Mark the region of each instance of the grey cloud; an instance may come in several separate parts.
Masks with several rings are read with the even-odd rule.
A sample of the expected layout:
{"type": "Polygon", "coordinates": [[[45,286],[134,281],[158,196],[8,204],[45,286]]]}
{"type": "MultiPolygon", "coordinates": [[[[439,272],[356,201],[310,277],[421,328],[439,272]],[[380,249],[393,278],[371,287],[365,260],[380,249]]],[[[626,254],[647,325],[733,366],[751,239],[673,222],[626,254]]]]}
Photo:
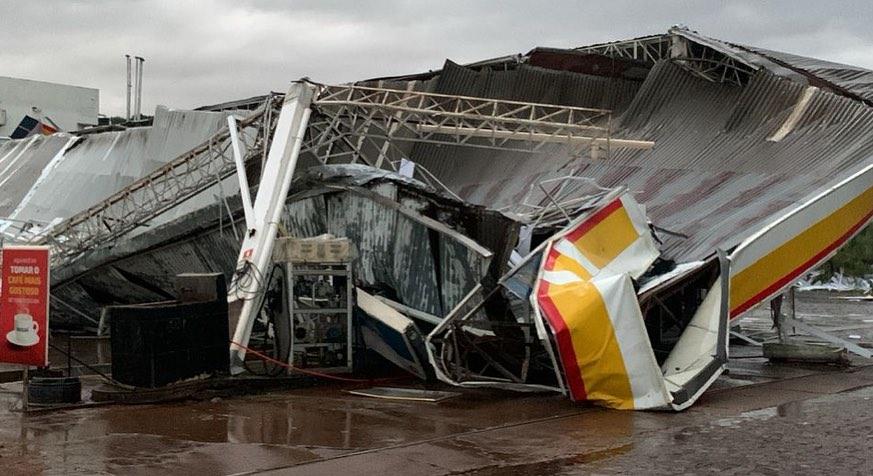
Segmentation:
{"type": "Polygon", "coordinates": [[[704,34],[731,41],[873,68],[873,36],[867,24],[873,16],[873,3],[848,1],[837,6],[818,1],[709,1],[589,2],[565,0],[545,3],[525,1],[483,2],[457,1],[426,2],[381,0],[368,2],[263,0],[259,1],[210,0],[197,2],[150,0],[110,1],[0,2],[0,74],[101,88],[102,113],[117,114],[123,111],[123,53],[145,56],[144,105],[147,111],[159,104],[185,108],[284,89],[290,81],[305,75],[327,83],[428,70],[440,67],[445,58],[463,62],[527,51],[536,46],[570,47],[661,32],[676,23],[688,25],[704,34]]]}

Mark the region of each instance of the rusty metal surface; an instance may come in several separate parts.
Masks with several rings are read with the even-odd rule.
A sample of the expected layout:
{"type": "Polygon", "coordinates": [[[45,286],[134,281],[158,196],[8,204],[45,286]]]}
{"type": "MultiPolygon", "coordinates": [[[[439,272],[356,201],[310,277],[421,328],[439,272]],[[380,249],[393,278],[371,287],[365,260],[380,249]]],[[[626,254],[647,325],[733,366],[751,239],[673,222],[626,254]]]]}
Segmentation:
{"type": "MultiPolygon", "coordinates": [[[[407,212],[401,213],[398,209],[352,188],[335,188],[326,193],[297,202],[290,203],[286,209],[285,229],[293,236],[309,236],[326,233],[349,238],[358,248],[358,257],[354,263],[355,277],[364,288],[389,290],[395,294],[401,303],[430,314],[443,316],[485,276],[493,255],[471,247],[460,238],[462,234],[447,227],[441,230],[422,220],[427,217],[412,210],[428,208],[422,199],[404,194],[407,212]]],[[[384,182],[371,185],[368,190],[395,203],[404,195],[395,183],[384,182]]],[[[447,219],[458,218],[447,215],[447,219]]]]}

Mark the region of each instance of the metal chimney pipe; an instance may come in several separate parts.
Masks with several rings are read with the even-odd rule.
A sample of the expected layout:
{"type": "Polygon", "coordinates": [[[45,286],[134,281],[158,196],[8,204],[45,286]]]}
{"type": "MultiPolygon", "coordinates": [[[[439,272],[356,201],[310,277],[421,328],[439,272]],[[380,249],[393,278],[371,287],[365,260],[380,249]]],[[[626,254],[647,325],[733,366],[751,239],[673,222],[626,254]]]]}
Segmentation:
{"type": "Polygon", "coordinates": [[[125,54],[126,62],[126,121],[130,121],[131,117],[131,89],[132,85],[131,80],[131,59],[130,55],[125,54]]]}
{"type": "Polygon", "coordinates": [[[138,120],[137,100],[138,92],[138,76],[139,64],[138,60],[134,60],[133,67],[133,95],[132,99],[133,105],[133,113],[132,120],[138,120]]]}
{"type": "Polygon", "coordinates": [[[137,120],[141,120],[141,116],[142,84],[143,68],[144,62],[144,58],[137,56],[135,58],[138,64],[137,73],[136,103],[136,112],[137,120]]]}

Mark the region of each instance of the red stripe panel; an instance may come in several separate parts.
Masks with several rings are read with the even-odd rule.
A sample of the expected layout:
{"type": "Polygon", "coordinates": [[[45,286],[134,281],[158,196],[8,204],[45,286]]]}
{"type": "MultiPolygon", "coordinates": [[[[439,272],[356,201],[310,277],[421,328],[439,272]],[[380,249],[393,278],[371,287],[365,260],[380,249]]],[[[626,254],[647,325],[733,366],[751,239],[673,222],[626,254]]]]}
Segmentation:
{"type": "Polygon", "coordinates": [[[538,299],[540,305],[554,332],[558,347],[559,357],[564,368],[564,373],[573,401],[582,401],[587,399],[587,394],[578,364],[569,331],[552,299],[548,296],[549,282],[542,280],[540,284],[538,299]]]}

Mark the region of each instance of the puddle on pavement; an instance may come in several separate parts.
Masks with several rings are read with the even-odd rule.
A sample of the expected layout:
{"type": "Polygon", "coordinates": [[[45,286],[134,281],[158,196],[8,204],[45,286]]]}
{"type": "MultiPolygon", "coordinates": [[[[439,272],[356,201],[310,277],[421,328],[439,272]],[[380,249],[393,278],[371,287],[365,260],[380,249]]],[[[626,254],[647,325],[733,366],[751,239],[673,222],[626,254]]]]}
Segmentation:
{"type": "Polygon", "coordinates": [[[729,427],[736,427],[749,420],[767,420],[772,418],[783,417],[792,418],[802,416],[805,403],[804,401],[792,401],[777,406],[764,408],[745,412],[735,417],[719,419],[712,422],[712,426],[729,427]]]}
{"type": "Polygon", "coordinates": [[[212,401],[190,401],[153,405],[117,405],[26,415],[0,410],[0,460],[30,473],[48,469],[71,473],[134,472],[171,474],[232,473],[248,469],[277,467],[337,456],[349,452],[441,437],[523,421],[578,414],[583,410],[559,396],[500,397],[475,392],[438,404],[415,402],[395,402],[348,395],[339,388],[310,388],[212,401]]]}
{"type": "Polygon", "coordinates": [[[24,425],[28,438],[44,442],[101,437],[108,434],[148,434],[195,442],[220,443],[258,443],[278,445],[355,449],[394,443],[426,435],[450,434],[462,429],[455,425],[413,415],[396,414],[370,406],[338,402],[331,405],[316,401],[254,401],[243,399],[235,399],[230,401],[169,404],[158,406],[121,406],[28,418],[24,425]]]}

